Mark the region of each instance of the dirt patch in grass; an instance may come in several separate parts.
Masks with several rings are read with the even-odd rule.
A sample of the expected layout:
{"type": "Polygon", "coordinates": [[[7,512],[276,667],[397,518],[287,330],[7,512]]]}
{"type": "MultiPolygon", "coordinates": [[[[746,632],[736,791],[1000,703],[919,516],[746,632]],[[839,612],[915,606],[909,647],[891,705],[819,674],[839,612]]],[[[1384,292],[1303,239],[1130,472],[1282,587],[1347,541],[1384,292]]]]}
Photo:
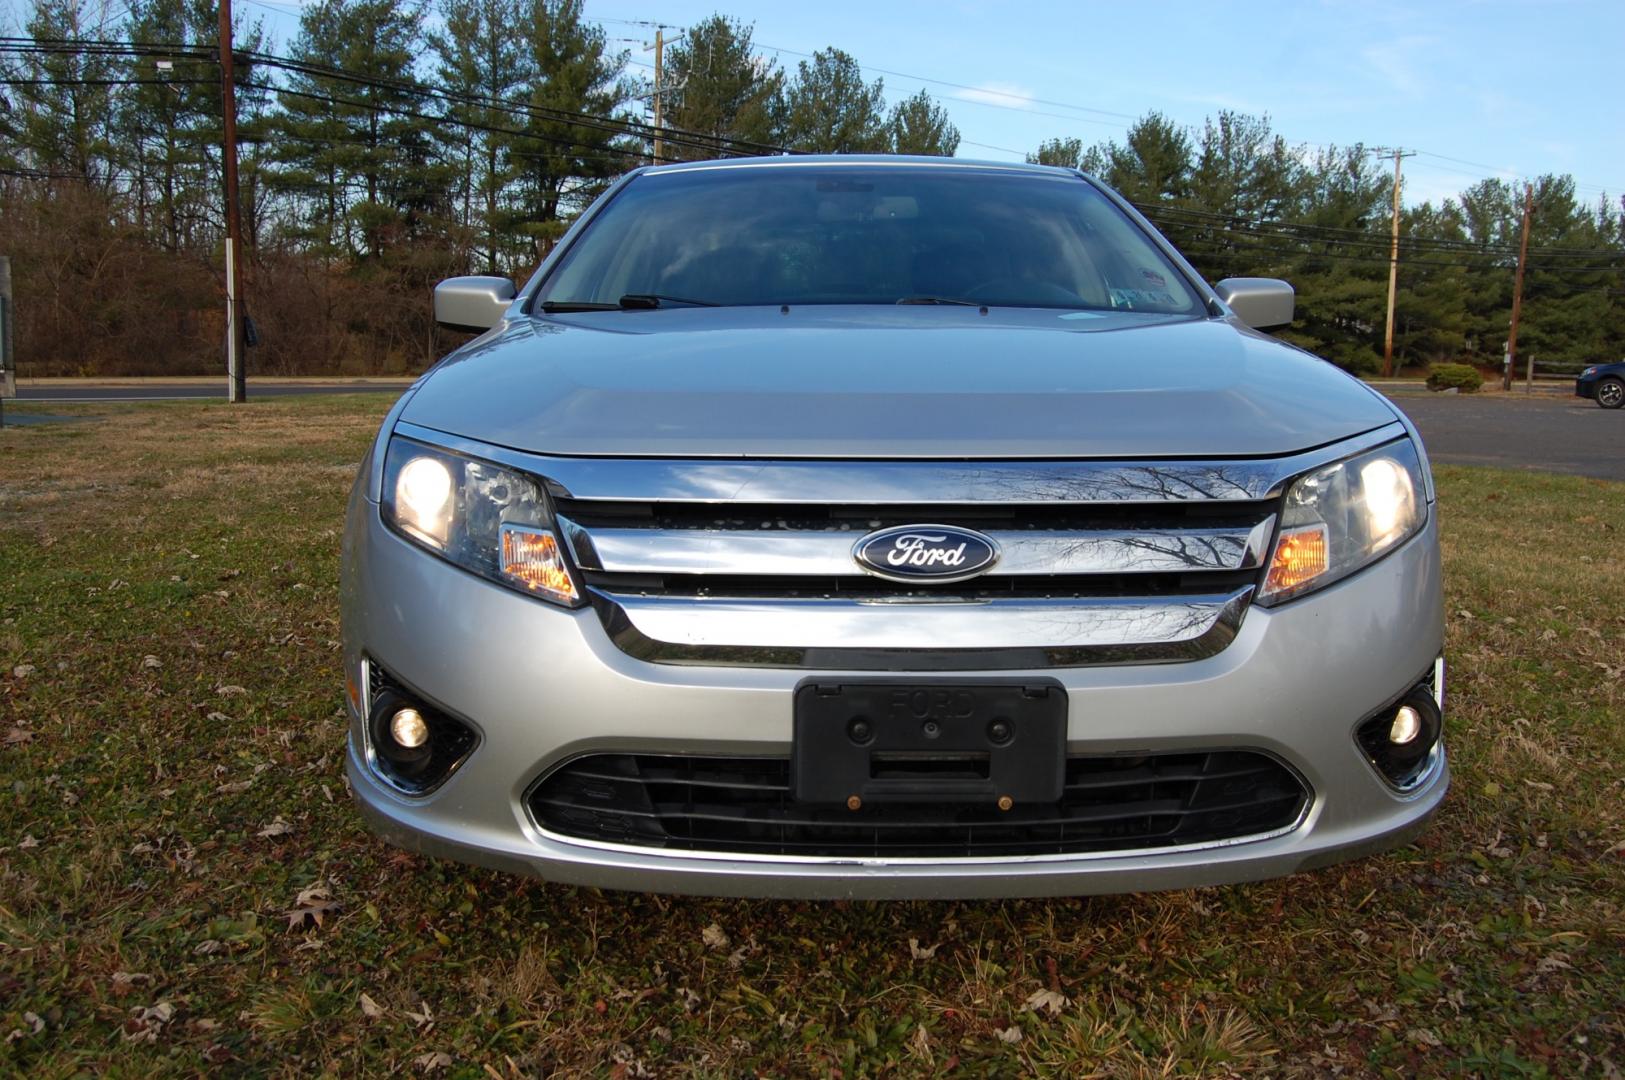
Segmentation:
{"type": "Polygon", "coordinates": [[[168,1073],[518,1075],[902,1075],[917,1074],[1617,1076],[1625,1063],[1625,721],[1625,582],[1612,557],[1625,533],[1625,487],[1587,480],[1445,467],[1438,473],[1448,572],[1453,792],[1438,820],[1414,845],[1384,856],[1258,885],[1117,898],[983,903],[818,904],[601,894],[420,859],[388,848],[365,832],[344,790],[336,576],[344,491],[387,401],[358,397],[96,409],[102,423],[0,430],[0,799],[0,1071],[35,1076],[168,1073]]]}

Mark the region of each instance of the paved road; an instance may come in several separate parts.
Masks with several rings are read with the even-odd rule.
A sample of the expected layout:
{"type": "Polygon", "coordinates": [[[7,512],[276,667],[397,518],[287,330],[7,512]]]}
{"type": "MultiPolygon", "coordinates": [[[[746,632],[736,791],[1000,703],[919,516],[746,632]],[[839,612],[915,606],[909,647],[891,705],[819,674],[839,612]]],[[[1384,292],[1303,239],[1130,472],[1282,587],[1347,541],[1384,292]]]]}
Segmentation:
{"type": "Polygon", "coordinates": [[[1394,394],[1391,399],[1412,418],[1421,432],[1432,460],[1439,463],[1482,465],[1567,473],[1625,481],[1625,410],[1602,410],[1589,400],[1553,394],[1524,395],[1516,392],[1509,395],[1450,395],[1419,393],[1394,394]]]}
{"type": "MultiPolygon", "coordinates": [[[[186,383],[145,383],[138,385],[66,386],[54,385],[18,387],[19,402],[77,403],[207,399],[225,399],[225,382],[222,378],[218,384],[186,383]]],[[[251,379],[247,390],[250,398],[330,394],[383,393],[399,394],[404,390],[406,383],[389,383],[255,384],[251,379]]]]}
{"type": "MultiPolygon", "coordinates": [[[[1453,395],[1401,392],[1392,399],[1418,424],[1434,460],[1443,463],[1487,465],[1569,473],[1625,481],[1625,410],[1604,411],[1588,401],[1556,394],[1453,395]]],[[[107,402],[221,398],[223,385],[193,383],[175,384],[19,387],[22,402],[107,402]]],[[[250,384],[250,398],[365,392],[399,394],[403,384],[402,383],[250,384]]]]}

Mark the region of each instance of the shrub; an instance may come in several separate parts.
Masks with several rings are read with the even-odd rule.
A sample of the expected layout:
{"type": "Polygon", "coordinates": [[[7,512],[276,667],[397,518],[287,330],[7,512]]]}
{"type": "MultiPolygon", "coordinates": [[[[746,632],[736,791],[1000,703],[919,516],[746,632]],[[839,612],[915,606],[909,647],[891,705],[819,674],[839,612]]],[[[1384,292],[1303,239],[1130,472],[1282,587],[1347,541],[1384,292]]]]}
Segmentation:
{"type": "Polygon", "coordinates": [[[1464,393],[1472,393],[1478,391],[1483,384],[1483,378],[1476,368],[1468,364],[1454,363],[1437,364],[1432,367],[1426,380],[1426,385],[1430,390],[1439,391],[1454,388],[1464,393]]]}

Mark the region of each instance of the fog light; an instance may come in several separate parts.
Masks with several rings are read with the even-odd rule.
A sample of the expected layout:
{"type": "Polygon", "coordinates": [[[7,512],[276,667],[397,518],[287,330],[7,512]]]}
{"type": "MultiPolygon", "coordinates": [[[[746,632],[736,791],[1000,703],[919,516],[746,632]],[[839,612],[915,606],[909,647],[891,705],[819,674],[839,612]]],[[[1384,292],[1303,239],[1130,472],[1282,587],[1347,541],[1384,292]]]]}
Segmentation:
{"type": "Polygon", "coordinates": [[[1409,705],[1404,705],[1397,710],[1390,728],[1389,741],[1397,746],[1412,743],[1422,731],[1422,717],[1416,709],[1409,705]]]}
{"type": "Polygon", "coordinates": [[[1434,676],[1430,674],[1399,700],[1370,716],[1356,728],[1356,741],[1369,762],[1390,786],[1402,792],[1414,789],[1431,775],[1442,730],[1442,712],[1435,696],[1434,676]]]}
{"type": "Polygon", "coordinates": [[[377,684],[372,694],[368,719],[368,762],[374,773],[398,791],[408,795],[424,795],[444,781],[472,751],[478,738],[468,724],[441,709],[425,702],[420,696],[396,683],[393,678],[374,666],[377,684]]]}
{"type": "Polygon", "coordinates": [[[395,741],[402,746],[411,749],[419,748],[426,743],[429,737],[428,725],[421,714],[414,708],[408,707],[400,709],[393,714],[390,724],[390,732],[395,741]]]}

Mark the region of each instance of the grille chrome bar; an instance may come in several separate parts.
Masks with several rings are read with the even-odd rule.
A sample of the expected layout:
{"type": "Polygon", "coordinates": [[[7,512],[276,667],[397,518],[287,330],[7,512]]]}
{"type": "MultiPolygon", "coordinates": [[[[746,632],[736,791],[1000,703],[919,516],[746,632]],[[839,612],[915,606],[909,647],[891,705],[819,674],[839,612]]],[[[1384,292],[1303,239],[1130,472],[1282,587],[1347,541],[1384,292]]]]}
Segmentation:
{"type": "Polygon", "coordinates": [[[840,652],[853,667],[867,667],[859,653],[977,651],[976,667],[1044,666],[1044,662],[1149,662],[1196,659],[1219,651],[1233,639],[1254,588],[1247,586],[1227,595],[1140,597],[903,600],[766,598],[762,600],[604,593],[623,619],[618,643],[633,654],[666,661],[739,662],[732,654],[770,652],[789,666],[801,666],[820,651],[840,652]]]}
{"type": "MultiPolygon", "coordinates": [[[[831,577],[854,574],[853,546],[862,530],[733,530],[595,527],[589,530],[562,516],[557,519],[577,564],[582,570],[613,573],[831,577]]],[[[1064,531],[986,532],[999,546],[1000,558],[985,576],[1071,575],[1245,570],[1261,567],[1274,526],[1273,514],[1248,527],[1244,524],[1220,528],[1064,531]]]]}

